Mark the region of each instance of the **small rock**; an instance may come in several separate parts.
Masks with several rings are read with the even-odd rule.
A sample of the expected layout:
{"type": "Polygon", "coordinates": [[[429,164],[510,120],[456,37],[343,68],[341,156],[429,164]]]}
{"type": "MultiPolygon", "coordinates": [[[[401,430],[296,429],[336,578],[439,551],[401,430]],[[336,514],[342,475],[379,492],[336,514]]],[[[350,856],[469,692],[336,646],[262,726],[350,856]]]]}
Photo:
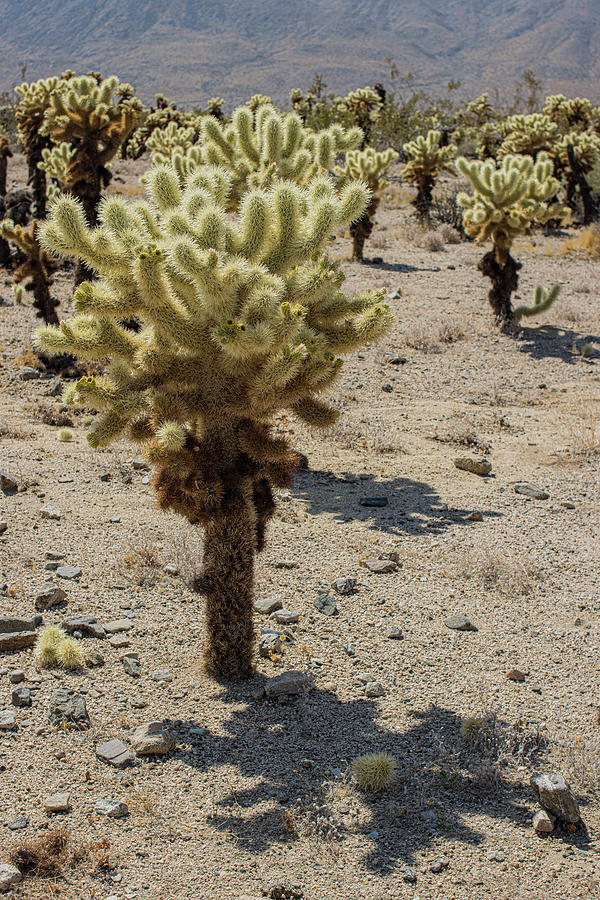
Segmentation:
{"type": "Polygon", "coordinates": [[[407,866],[403,866],[400,870],[400,875],[402,879],[405,883],[414,884],[417,882],[417,877],[416,873],[407,866]]]}
{"type": "Polygon", "coordinates": [[[336,600],[327,592],[323,592],[317,596],[314,602],[315,608],[325,616],[332,616],[337,615],[338,611],[336,600]]]}
{"type": "MultiPolygon", "coordinates": [[[[563,508],[571,510],[575,510],[576,506],[574,502],[565,500],[566,501],[561,501],[560,504],[563,508]]],[[[1,528],[1,524],[0,522],[0,526],[1,528]]]]}
{"type": "Polygon", "coordinates": [[[0,710],[0,732],[12,731],[16,730],[16,714],[14,710],[0,710]]]}
{"type": "Polygon", "coordinates": [[[403,632],[400,628],[396,627],[392,627],[387,635],[388,639],[398,640],[402,640],[404,637],[403,632]]]}
{"type": "Polygon", "coordinates": [[[515,668],[510,670],[506,675],[506,679],[517,682],[524,682],[526,678],[525,673],[520,670],[515,668]]]}
{"type": "Polygon", "coordinates": [[[121,522],[121,517],[119,516],[112,516],[111,518],[110,516],[109,522],[113,524],[117,524],[121,522]]]}
{"type": "Polygon", "coordinates": [[[294,624],[298,622],[300,618],[300,613],[291,610],[282,609],[275,611],[274,616],[275,620],[280,624],[287,625],[294,624]]]}
{"type": "Polygon", "coordinates": [[[0,520],[0,535],[3,534],[7,531],[8,527],[8,523],[4,520],[0,520]]]}
{"type": "Polygon", "coordinates": [[[10,634],[22,632],[32,631],[36,628],[35,618],[28,619],[7,615],[0,615],[0,635],[10,634]]]}
{"type": "Polygon", "coordinates": [[[77,631],[84,636],[99,639],[103,639],[107,636],[104,627],[98,623],[96,617],[90,614],[66,618],[63,623],[63,628],[68,634],[72,634],[77,631]]]}
{"type": "Polygon", "coordinates": [[[19,686],[14,688],[11,695],[11,701],[14,706],[19,707],[27,707],[31,706],[31,693],[29,688],[23,686],[19,686]]]}
{"type": "Polygon", "coordinates": [[[22,881],[22,874],[18,868],[8,863],[0,863],[0,892],[6,893],[14,886],[18,884],[22,881]]]}
{"type": "Polygon", "coordinates": [[[554,829],[556,818],[553,814],[548,812],[544,808],[536,813],[533,819],[533,827],[535,832],[539,834],[546,834],[551,833],[554,829]]]}
{"type": "Polygon", "coordinates": [[[111,799],[101,798],[96,801],[94,808],[97,814],[115,818],[121,818],[125,817],[130,813],[127,804],[123,801],[113,800],[111,799]]]}
{"type": "Polygon", "coordinates": [[[18,491],[19,483],[16,478],[4,470],[0,470],[0,487],[4,493],[14,493],[18,491]]]}
{"type": "Polygon", "coordinates": [[[146,755],[165,754],[171,751],[175,746],[175,737],[160,723],[154,722],[149,724],[140,726],[135,729],[131,738],[131,743],[133,748],[139,756],[146,755]]]}
{"type": "Polygon", "coordinates": [[[20,370],[19,375],[19,380],[25,381],[39,379],[40,375],[39,370],[29,366],[25,366],[20,370]]]}
{"type": "Polygon", "coordinates": [[[104,629],[107,634],[112,635],[122,632],[128,631],[132,629],[133,625],[132,621],[127,618],[122,618],[108,622],[104,625],[104,629]]]}
{"type": "Polygon", "coordinates": [[[130,641],[128,637],[122,634],[118,634],[109,638],[109,643],[112,648],[117,649],[124,649],[130,646],[130,641]]]}
{"type": "Polygon", "coordinates": [[[105,483],[109,481],[110,481],[111,477],[112,477],[112,473],[108,471],[102,473],[98,476],[100,481],[105,483]]]}
{"type": "Polygon", "coordinates": [[[396,562],[390,559],[383,559],[371,558],[361,562],[361,564],[374,574],[383,574],[395,571],[398,567],[396,562]]]}
{"type": "Polygon", "coordinates": [[[483,521],[483,515],[479,510],[475,510],[466,516],[468,521],[479,522],[483,521]]]}
{"type": "Polygon", "coordinates": [[[540,803],[546,810],[552,813],[560,820],[574,824],[578,823],[581,817],[579,807],[570,787],[562,774],[542,774],[531,776],[530,783],[537,795],[540,803]]]}
{"type": "Polygon", "coordinates": [[[179,567],[174,563],[169,563],[164,566],[164,571],[167,575],[174,576],[179,575],[179,567]]]}
{"type": "Polygon", "coordinates": [[[34,601],[35,609],[41,611],[56,607],[64,603],[68,602],[68,596],[62,588],[53,582],[46,582],[41,587],[34,601]]]}
{"type": "Polygon", "coordinates": [[[141,671],[141,664],[136,653],[127,653],[122,658],[122,662],[125,673],[135,678],[140,677],[141,671]]]}
{"type": "Polygon", "coordinates": [[[73,580],[78,578],[81,576],[82,572],[81,568],[66,565],[68,566],[60,566],[56,571],[56,575],[61,578],[69,580],[73,580]]]}
{"type": "Polygon", "coordinates": [[[449,866],[449,860],[446,856],[441,856],[436,859],[432,863],[429,868],[432,873],[437,874],[439,873],[449,866]]]}
{"type": "Polygon", "coordinates": [[[27,817],[23,814],[19,814],[8,824],[8,828],[12,830],[22,830],[28,827],[29,821],[27,817]]]}
{"type": "Polygon", "coordinates": [[[287,559],[280,559],[275,561],[271,564],[274,568],[291,570],[299,568],[299,563],[293,560],[287,559]]]}
{"type": "Polygon", "coordinates": [[[96,746],[95,752],[98,758],[110,765],[119,768],[124,768],[133,764],[135,757],[123,742],[118,739],[113,739],[96,746]]]}
{"type": "Polygon", "coordinates": [[[70,811],[70,794],[67,792],[62,792],[51,795],[44,800],[44,807],[47,813],[57,813],[70,811]]]}
{"type": "Polygon", "coordinates": [[[264,688],[265,692],[268,697],[275,697],[283,695],[292,695],[304,693],[312,689],[313,684],[312,679],[300,672],[292,670],[266,680],[264,688]]]}
{"type": "Polygon", "coordinates": [[[481,476],[486,476],[490,474],[492,469],[492,466],[490,462],[486,460],[480,460],[467,457],[458,457],[454,459],[454,464],[456,468],[465,471],[481,476]]]}
{"type": "Polygon", "coordinates": [[[148,471],[149,467],[148,463],[144,459],[138,458],[132,460],[132,467],[136,470],[148,471]]]}
{"type": "Polygon", "coordinates": [[[360,499],[360,505],[367,507],[372,507],[377,508],[386,507],[388,504],[388,498],[384,496],[367,496],[360,499]]]}
{"type": "Polygon", "coordinates": [[[169,671],[164,669],[158,669],[151,673],[151,677],[154,681],[168,683],[173,681],[173,677],[169,671]]]}
{"type": "Polygon", "coordinates": [[[86,662],[89,667],[95,667],[104,665],[104,658],[102,654],[95,648],[90,648],[86,650],[86,662]]]}
{"type": "Polygon", "coordinates": [[[514,485],[514,489],[516,493],[523,495],[532,499],[541,500],[545,500],[549,498],[549,494],[541,488],[526,482],[519,482],[514,485]]]}
{"type": "Polygon", "coordinates": [[[346,577],[340,577],[335,579],[332,583],[333,588],[338,594],[345,595],[353,594],[356,590],[357,581],[356,577],[348,576],[346,577]]]}
{"type": "Polygon", "coordinates": [[[281,601],[273,598],[263,598],[255,601],[255,610],[260,613],[268,615],[277,610],[281,609],[283,605],[281,601]]]}
{"type": "Polygon", "coordinates": [[[8,676],[10,683],[14,684],[18,684],[25,680],[25,673],[19,669],[9,671],[8,676]]]}
{"type": "Polygon", "coordinates": [[[407,358],[398,355],[396,356],[391,356],[387,359],[387,363],[391,365],[403,365],[407,363],[407,358]]]}
{"type": "Polygon", "coordinates": [[[61,511],[51,506],[48,506],[41,509],[40,514],[42,519],[53,520],[60,520],[62,515],[61,511]]]}
{"type": "Polygon", "coordinates": [[[367,697],[372,698],[377,698],[385,695],[385,690],[383,686],[380,682],[376,681],[369,681],[365,686],[365,693],[367,697]]]}
{"type": "Polygon", "coordinates": [[[478,631],[477,627],[473,624],[467,616],[463,614],[455,614],[448,617],[445,621],[445,625],[450,629],[460,631],[467,631],[474,632],[478,631]]]}
{"type": "Polygon", "coordinates": [[[50,700],[49,721],[53,724],[59,727],[64,727],[69,725],[81,727],[86,727],[90,724],[84,696],[60,687],[52,696],[50,700]]]}
{"type": "Polygon", "coordinates": [[[8,652],[34,646],[36,639],[36,635],[35,631],[28,631],[5,633],[0,632],[0,653],[8,652]]]}
{"type": "Polygon", "coordinates": [[[280,635],[276,633],[266,633],[259,636],[258,644],[259,656],[263,658],[271,658],[272,655],[279,655],[282,651],[282,647],[280,635]]]}

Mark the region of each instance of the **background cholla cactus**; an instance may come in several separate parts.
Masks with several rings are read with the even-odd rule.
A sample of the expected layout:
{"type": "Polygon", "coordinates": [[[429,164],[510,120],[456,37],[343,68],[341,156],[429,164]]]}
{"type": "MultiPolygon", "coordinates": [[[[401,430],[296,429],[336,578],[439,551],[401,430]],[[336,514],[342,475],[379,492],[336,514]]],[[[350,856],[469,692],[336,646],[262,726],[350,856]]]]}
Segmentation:
{"type": "Polygon", "coordinates": [[[55,353],[67,352],[86,359],[111,361],[104,378],[81,378],[71,399],[102,411],[87,437],[96,448],[125,435],[142,444],[156,468],[155,484],[161,508],[174,509],[205,530],[204,568],[200,583],[207,600],[206,668],[219,676],[246,675],[253,669],[253,606],[254,556],[264,546],[266,525],[274,510],[273,487],[288,485],[299,460],[284,441],[271,434],[275,414],[285,407],[310,425],[329,426],[338,414],[318,396],[337,378],[342,362],[339,354],[380,337],[392,318],[379,292],[347,297],[340,289],[344,277],[326,258],[317,258],[333,230],[359,217],[369,202],[365,186],[350,183],[339,193],[329,177],[316,177],[305,189],[279,179],[270,190],[251,190],[243,197],[237,218],[228,213],[232,175],[217,166],[198,169],[183,186],[175,170],[158,167],[149,172],[149,202],[128,204],[113,196],[101,202],[98,230],[87,227],[81,205],[69,197],[58,198],[42,231],[46,246],[61,255],[81,258],[99,274],[98,280],[81,285],[75,292],[76,317],[57,328],[44,328],[37,335],[41,346],[55,353]],[[136,334],[119,323],[133,315],[144,325],[136,334]]]}
{"type": "Polygon", "coordinates": [[[25,290],[33,293],[34,300],[33,304],[39,318],[43,318],[46,324],[58,324],[58,317],[56,311],[59,301],[53,298],[49,292],[52,285],[52,275],[58,268],[58,264],[47,251],[42,248],[39,242],[37,220],[28,227],[16,225],[10,220],[5,220],[0,225],[0,233],[4,239],[12,242],[25,253],[26,259],[16,269],[13,276],[13,280],[16,285],[26,281],[25,290]]]}
{"type": "Polygon", "coordinates": [[[576,98],[568,99],[563,95],[554,95],[546,98],[543,113],[556,123],[562,132],[582,132],[596,127],[600,119],[600,107],[592,105],[590,100],[586,98],[576,98]]]}
{"type": "Polygon", "coordinates": [[[231,124],[222,124],[213,117],[207,116],[202,119],[198,141],[184,150],[183,145],[188,137],[181,129],[171,131],[166,142],[155,133],[147,145],[153,147],[153,163],[171,163],[182,181],[199,167],[208,164],[222,167],[231,173],[231,189],[228,196],[229,210],[236,211],[247,188],[270,188],[280,177],[304,186],[319,172],[331,169],[338,153],[355,147],[362,139],[362,132],[357,127],[346,131],[337,125],[316,133],[304,128],[300,117],[294,113],[281,113],[273,107],[269,100],[258,95],[252,99],[251,104],[237,108],[233,113],[231,124]]]}
{"type": "Polygon", "coordinates": [[[385,178],[385,173],[391,164],[397,160],[398,154],[391,148],[379,153],[370,147],[365,150],[352,150],[347,152],[344,166],[336,167],[335,171],[341,178],[341,184],[345,184],[349,180],[359,180],[365,183],[371,192],[371,199],[369,205],[361,217],[349,225],[353,243],[352,259],[356,261],[362,262],[365,242],[372,232],[374,225],[374,217],[382,196],[383,192],[389,183],[385,178]]]}
{"type": "Polygon", "coordinates": [[[350,92],[345,98],[336,98],[334,105],[337,115],[345,125],[359,127],[364,135],[359,148],[363,149],[371,140],[373,126],[379,117],[385,98],[385,91],[380,84],[378,90],[368,87],[363,88],[350,92]]]}
{"type": "Polygon", "coordinates": [[[592,132],[574,132],[567,134],[555,142],[552,148],[551,155],[556,173],[564,184],[566,195],[566,202],[573,211],[577,210],[577,197],[579,197],[583,211],[583,224],[589,224],[598,218],[598,206],[586,177],[594,168],[600,159],[600,137],[592,132]]]}
{"type": "Polygon", "coordinates": [[[121,156],[125,158],[138,159],[146,149],[148,139],[156,132],[163,132],[169,125],[182,126],[189,124],[190,114],[180,110],[163,95],[156,94],[156,107],[146,112],[143,124],[136,128],[124,142],[121,148],[121,156]]]}
{"type": "Polygon", "coordinates": [[[437,177],[443,172],[454,173],[454,168],[452,162],[453,148],[449,146],[440,146],[441,135],[439,131],[429,130],[426,137],[420,135],[414,140],[404,144],[403,149],[408,158],[402,172],[403,179],[408,182],[417,186],[418,192],[413,204],[420,219],[429,222],[432,199],[432,193],[437,177]]]}
{"type": "Polygon", "coordinates": [[[478,161],[469,161],[461,157],[456,162],[457,170],[470,181],[474,190],[474,195],[459,194],[458,201],[464,208],[463,223],[465,231],[479,242],[492,239],[493,249],[484,255],[479,264],[479,270],[493,282],[488,296],[498,324],[505,329],[514,328],[515,318],[510,296],[518,287],[518,272],[521,266],[511,255],[510,251],[515,237],[528,232],[534,223],[545,223],[552,219],[562,219],[569,212],[554,201],[560,184],[553,176],[552,163],[546,154],[540,153],[536,162],[528,156],[505,156],[500,164],[478,161]]]}
{"type": "Polygon", "coordinates": [[[64,87],[65,81],[55,76],[30,83],[25,83],[15,88],[15,92],[22,98],[16,109],[17,132],[25,153],[28,165],[28,182],[31,186],[34,198],[34,215],[38,218],[44,218],[46,214],[46,175],[39,165],[43,158],[43,151],[52,147],[53,141],[51,135],[43,131],[45,115],[51,104],[52,95],[64,87]]]}
{"type": "Polygon", "coordinates": [[[507,155],[528,155],[535,159],[538,153],[550,151],[559,134],[558,126],[546,115],[538,113],[533,113],[526,115],[517,115],[508,117],[503,123],[504,139],[498,149],[498,160],[507,155]]]}
{"type": "Polygon", "coordinates": [[[10,146],[10,141],[7,136],[0,134],[0,198],[6,194],[7,177],[8,159],[13,156],[10,146]]]}

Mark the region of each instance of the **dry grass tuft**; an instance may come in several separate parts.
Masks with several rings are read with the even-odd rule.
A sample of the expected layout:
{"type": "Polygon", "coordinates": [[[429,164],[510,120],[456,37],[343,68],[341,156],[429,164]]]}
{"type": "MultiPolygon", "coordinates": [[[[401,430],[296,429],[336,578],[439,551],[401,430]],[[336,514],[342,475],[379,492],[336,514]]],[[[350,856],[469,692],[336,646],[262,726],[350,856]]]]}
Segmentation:
{"type": "Polygon", "coordinates": [[[521,554],[517,554],[508,547],[500,547],[489,545],[483,545],[459,556],[457,564],[458,573],[462,578],[475,580],[486,590],[495,590],[502,594],[517,596],[526,596],[532,593],[536,585],[543,579],[543,570],[531,559],[521,554]]]}
{"type": "Polygon", "coordinates": [[[575,252],[581,253],[590,258],[596,260],[600,259],[600,225],[595,224],[584,229],[576,236],[566,241],[564,245],[564,253],[575,252]]]}
{"type": "Polygon", "coordinates": [[[152,543],[150,540],[146,540],[141,543],[130,545],[129,549],[123,560],[126,570],[131,574],[138,585],[152,586],[156,583],[157,577],[157,571],[160,566],[160,562],[157,548],[152,543]]]}
{"type": "Polygon", "coordinates": [[[579,400],[575,405],[574,410],[576,414],[576,419],[571,421],[569,428],[570,443],[572,453],[579,456],[594,456],[600,453],[600,399],[587,397],[579,400]]]}
{"type": "Polygon", "coordinates": [[[13,848],[9,856],[11,863],[19,868],[23,874],[30,874],[43,877],[48,877],[58,875],[67,867],[80,859],[82,851],[73,849],[71,834],[67,828],[56,827],[41,837],[24,841],[13,848]]]}
{"type": "Polygon", "coordinates": [[[438,353],[441,349],[440,345],[452,343],[464,338],[465,334],[458,322],[447,320],[441,323],[416,325],[409,329],[404,335],[404,345],[425,353],[438,353]]]}

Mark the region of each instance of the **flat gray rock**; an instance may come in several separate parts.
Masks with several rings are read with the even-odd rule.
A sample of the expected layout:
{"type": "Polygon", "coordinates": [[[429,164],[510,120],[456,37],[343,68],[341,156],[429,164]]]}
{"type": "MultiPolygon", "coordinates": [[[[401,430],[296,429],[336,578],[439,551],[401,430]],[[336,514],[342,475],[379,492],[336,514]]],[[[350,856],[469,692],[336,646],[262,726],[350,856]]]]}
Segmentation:
{"type": "Polygon", "coordinates": [[[12,690],[11,697],[11,701],[14,706],[19,707],[27,707],[31,706],[31,693],[28,687],[19,685],[12,690]]]}
{"type": "Polygon", "coordinates": [[[28,631],[33,631],[35,628],[35,624],[33,619],[28,619],[11,616],[2,615],[0,618],[0,635],[28,631]]]}
{"type": "Polygon", "coordinates": [[[62,626],[67,633],[71,635],[76,632],[80,632],[82,636],[103,639],[107,636],[104,627],[99,624],[95,616],[87,613],[86,615],[74,616],[68,618],[63,621],[62,626]]]}
{"type": "Polygon", "coordinates": [[[159,721],[145,725],[141,725],[135,729],[131,738],[131,744],[136,753],[141,756],[146,755],[165,754],[171,751],[175,746],[175,738],[159,721]]]}
{"type": "Polygon", "coordinates": [[[545,500],[549,498],[549,493],[536,486],[526,482],[519,482],[514,485],[514,489],[516,493],[523,495],[532,499],[541,500],[545,500]]]}
{"type": "Polygon", "coordinates": [[[41,509],[40,514],[42,519],[57,521],[61,519],[62,514],[60,510],[50,506],[48,506],[41,509]]]}
{"type": "Polygon", "coordinates": [[[68,812],[70,808],[70,794],[67,792],[60,792],[49,796],[44,801],[44,807],[47,813],[51,814],[55,813],[68,812]]]}
{"type": "Polygon", "coordinates": [[[291,610],[282,609],[275,611],[274,616],[275,620],[280,624],[288,625],[297,623],[300,618],[300,614],[296,612],[291,610]]]}
{"type": "Polygon", "coordinates": [[[163,669],[158,669],[151,673],[151,677],[154,681],[168,683],[173,681],[173,677],[171,673],[167,670],[163,669]]]}
{"type": "Polygon", "coordinates": [[[126,817],[129,813],[128,805],[123,801],[112,800],[112,799],[101,798],[96,801],[94,808],[97,814],[115,818],[121,818],[126,817]]]}
{"type": "Polygon", "coordinates": [[[20,830],[24,830],[29,825],[29,821],[28,817],[23,814],[19,814],[9,823],[7,827],[11,830],[15,831],[20,830]]]}
{"type": "Polygon", "coordinates": [[[395,561],[388,559],[370,558],[361,562],[361,564],[374,574],[383,574],[390,573],[396,570],[399,567],[395,561]]]}
{"type": "Polygon", "coordinates": [[[352,595],[356,590],[357,581],[356,577],[347,576],[337,578],[332,582],[332,586],[337,593],[341,595],[352,595]]]}
{"type": "Polygon", "coordinates": [[[337,604],[335,598],[331,596],[328,592],[323,592],[317,596],[314,602],[315,608],[325,616],[335,616],[338,612],[337,604]]]}
{"type": "Polygon", "coordinates": [[[388,506],[388,498],[384,496],[367,496],[361,498],[359,502],[363,507],[380,508],[388,506]]]}
{"type": "Polygon", "coordinates": [[[0,710],[0,732],[12,731],[16,730],[16,714],[14,710],[0,710]]]}
{"type": "Polygon", "coordinates": [[[474,632],[478,631],[477,627],[473,624],[467,616],[463,614],[455,614],[448,617],[445,621],[445,626],[452,630],[474,632]]]}
{"type": "Polygon", "coordinates": [[[128,631],[133,628],[133,622],[127,618],[122,618],[108,622],[104,625],[104,629],[107,634],[112,635],[119,633],[128,631]]]}
{"type": "Polygon", "coordinates": [[[49,719],[51,723],[60,727],[70,726],[75,727],[87,727],[89,724],[89,717],[87,711],[85,698],[81,695],[75,692],[60,687],[51,697],[50,702],[49,719]]]}
{"type": "Polygon", "coordinates": [[[4,493],[14,493],[18,491],[19,483],[15,476],[3,470],[0,470],[0,487],[4,493]]]}
{"type": "Polygon", "coordinates": [[[383,686],[380,682],[376,681],[369,681],[365,686],[365,693],[367,697],[372,698],[376,698],[381,697],[385,695],[385,690],[383,686]]]}
{"type": "Polygon", "coordinates": [[[581,816],[578,804],[569,785],[562,774],[550,774],[533,775],[530,779],[530,783],[537,795],[541,806],[561,820],[568,823],[575,824],[580,820],[581,816]]]}
{"type": "Polygon", "coordinates": [[[22,875],[19,869],[11,864],[7,863],[0,863],[0,892],[6,893],[14,886],[18,884],[22,881],[22,875]]]}
{"type": "Polygon", "coordinates": [[[110,765],[119,768],[124,768],[134,763],[135,759],[133,754],[125,744],[118,739],[112,739],[97,746],[95,751],[98,758],[110,765]]]}
{"type": "Polygon", "coordinates": [[[139,659],[137,653],[127,653],[122,658],[122,662],[124,670],[130,677],[136,678],[141,675],[141,664],[139,659]]]}
{"type": "Polygon", "coordinates": [[[313,685],[312,679],[299,671],[291,670],[269,679],[265,682],[265,692],[268,697],[275,697],[285,695],[292,695],[301,694],[311,690],[313,685]]]}
{"type": "MultiPolygon", "coordinates": [[[[35,609],[39,611],[43,611],[60,605],[68,601],[68,595],[61,587],[53,582],[46,582],[40,588],[34,602],[35,609]]],[[[58,575],[60,567],[55,571],[58,575]]]]}
{"type": "Polygon", "coordinates": [[[36,633],[33,631],[23,631],[4,634],[0,633],[0,653],[13,651],[33,646],[36,640],[36,633]]]}
{"type": "Polygon", "coordinates": [[[267,615],[282,608],[283,604],[280,600],[273,598],[263,598],[256,600],[254,607],[257,612],[267,615]]]}
{"type": "Polygon", "coordinates": [[[554,829],[556,818],[553,814],[548,812],[544,808],[536,813],[533,819],[533,827],[535,832],[539,834],[546,834],[551,833],[554,829]]]}
{"type": "Polygon", "coordinates": [[[69,580],[73,580],[78,578],[81,576],[82,572],[81,568],[67,565],[68,566],[59,566],[56,571],[56,576],[69,580]]]}

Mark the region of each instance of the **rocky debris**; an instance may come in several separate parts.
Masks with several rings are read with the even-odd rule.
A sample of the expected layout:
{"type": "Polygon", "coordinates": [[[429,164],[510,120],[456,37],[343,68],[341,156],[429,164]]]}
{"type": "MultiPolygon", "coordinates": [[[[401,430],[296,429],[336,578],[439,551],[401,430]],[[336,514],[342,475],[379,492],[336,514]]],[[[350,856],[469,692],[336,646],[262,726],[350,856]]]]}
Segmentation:
{"type": "Polygon", "coordinates": [[[118,739],[113,739],[96,746],[95,752],[98,758],[110,765],[117,768],[125,768],[133,764],[135,760],[134,755],[122,741],[118,739]]]}
{"type": "Polygon", "coordinates": [[[383,686],[380,682],[376,681],[368,681],[365,686],[365,693],[367,697],[372,698],[377,698],[381,697],[385,695],[385,690],[383,686]]]}
{"type": "Polygon", "coordinates": [[[581,817],[579,807],[570,787],[562,774],[549,774],[545,774],[531,776],[530,783],[537,795],[541,806],[562,821],[573,824],[578,823],[581,817]]]}
{"type": "Polygon", "coordinates": [[[509,680],[522,683],[526,680],[526,674],[520,670],[515,668],[510,670],[506,675],[506,678],[509,680]]]}
{"type": "Polygon", "coordinates": [[[82,572],[81,568],[67,565],[65,566],[59,566],[56,571],[56,575],[61,578],[69,580],[73,580],[78,578],[81,576],[82,572]]]}
{"type": "Polygon", "coordinates": [[[536,813],[533,819],[533,827],[535,832],[539,834],[547,834],[553,831],[556,820],[555,816],[544,809],[542,809],[536,813]]]}
{"type": "Polygon", "coordinates": [[[122,818],[128,816],[129,812],[127,804],[123,801],[114,800],[112,799],[101,798],[96,801],[94,808],[97,814],[113,818],[122,818]]]}
{"type": "Polygon", "coordinates": [[[39,611],[43,611],[60,605],[68,602],[68,595],[61,587],[53,582],[46,582],[40,588],[34,602],[35,609],[39,611]]]}
{"type": "Polygon", "coordinates": [[[6,893],[13,887],[22,881],[22,875],[19,869],[11,864],[5,863],[0,863],[0,892],[6,893]]]}
{"type": "Polygon", "coordinates": [[[280,600],[272,598],[262,598],[257,600],[256,601],[254,607],[257,612],[268,615],[282,608],[283,604],[280,600]]]}
{"type": "Polygon", "coordinates": [[[454,459],[454,464],[457,469],[481,476],[486,476],[490,474],[492,470],[492,466],[490,462],[486,460],[470,458],[471,457],[458,457],[454,459]]]}
{"type": "Polygon", "coordinates": [[[345,577],[337,577],[332,583],[333,588],[338,594],[345,595],[351,595],[356,591],[357,577],[347,576],[345,577]]]}
{"type": "Polygon", "coordinates": [[[301,694],[311,690],[313,686],[313,680],[303,673],[295,670],[291,670],[269,679],[265,683],[264,690],[267,697],[276,697],[284,695],[292,695],[301,694]]]}
{"type": "Polygon", "coordinates": [[[29,825],[29,821],[28,817],[23,814],[18,814],[7,826],[9,829],[14,831],[26,829],[29,825]]]}
{"type": "Polygon", "coordinates": [[[174,576],[179,576],[179,567],[174,563],[169,563],[164,566],[163,570],[167,575],[174,576]]]}
{"type": "Polygon", "coordinates": [[[151,678],[155,681],[159,682],[168,683],[173,681],[173,676],[168,670],[164,669],[158,669],[151,673],[151,678]]]}
{"type": "Polygon", "coordinates": [[[14,688],[11,694],[11,701],[14,706],[23,708],[31,706],[31,693],[30,689],[24,686],[19,686],[14,688]]]}
{"type": "Polygon", "coordinates": [[[479,522],[483,522],[483,516],[482,511],[474,510],[466,516],[467,521],[479,522]]]}
{"type": "Polygon", "coordinates": [[[90,613],[85,615],[73,616],[64,620],[62,626],[67,633],[71,635],[77,635],[78,632],[82,637],[87,637],[99,639],[104,639],[106,636],[106,632],[103,626],[99,624],[96,617],[90,613]]]}
{"type": "Polygon", "coordinates": [[[403,631],[397,627],[392,627],[387,635],[388,639],[397,640],[402,640],[404,637],[403,631]]]}
{"type": "Polygon", "coordinates": [[[71,726],[74,727],[85,727],[89,726],[89,719],[85,699],[82,695],[64,688],[60,688],[55,691],[50,700],[49,721],[53,724],[59,727],[71,726]]]}
{"type": "Polygon", "coordinates": [[[104,629],[107,634],[112,635],[123,632],[127,632],[133,628],[133,622],[127,618],[122,618],[108,622],[104,625],[104,629]]]}
{"type": "Polygon", "coordinates": [[[294,611],[285,609],[279,609],[274,614],[274,618],[279,624],[286,625],[294,624],[298,622],[300,618],[300,614],[294,611]]]}
{"type": "Polygon", "coordinates": [[[374,574],[384,574],[393,572],[398,568],[398,564],[394,560],[388,559],[371,558],[363,561],[361,561],[361,565],[365,567],[374,574]]]}
{"type": "Polygon", "coordinates": [[[135,729],[131,738],[131,744],[136,753],[141,756],[146,755],[165,754],[171,751],[175,746],[175,738],[160,722],[154,722],[149,724],[140,726],[135,729]]]}
{"type": "Polygon", "coordinates": [[[440,856],[433,861],[429,867],[430,871],[435,874],[439,874],[439,873],[449,866],[449,859],[444,856],[440,856]]]}
{"type": "Polygon", "coordinates": [[[4,534],[7,531],[8,527],[8,523],[4,520],[0,520],[0,535],[4,534]]]}
{"type": "Polygon", "coordinates": [[[44,801],[44,807],[47,813],[50,814],[68,812],[70,808],[70,794],[67,792],[60,792],[49,796],[44,801]]]}
{"type": "Polygon", "coordinates": [[[326,616],[332,616],[337,615],[338,611],[337,604],[335,598],[330,595],[329,592],[323,592],[318,595],[314,602],[315,608],[321,613],[326,616]]]}
{"type": "Polygon", "coordinates": [[[51,506],[48,506],[41,509],[40,514],[42,519],[58,521],[61,519],[62,515],[61,511],[51,506]]]}
{"type": "Polygon", "coordinates": [[[24,366],[19,372],[19,379],[23,381],[35,380],[40,378],[40,371],[33,367],[28,366],[24,366]]]}
{"type": "Polygon", "coordinates": [[[262,889],[262,896],[275,900],[302,900],[303,896],[303,892],[299,884],[295,883],[282,882],[278,881],[270,881],[265,884],[262,889]]]}
{"type": "Polygon", "coordinates": [[[141,663],[138,654],[135,652],[128,652],[122,656],[122,662],[124,670],[130,677],[136,678],[140,676],[141,672],[141,663]]]}
{"type": "Polygon", "coordinates": [[[16,714],[14,710],[0,710],[0,732],[12,731],[16,730],[16,714]]]}
{"type": "Polygon", "coordinates": [[[454,614],[445,619],[445,623],[446,627],[452,630],[467,632],[465,631],[475,632],[479,630],[477,628],[465,614],[454,614]]]}
{"type": "Polygon", "coordinates": [[[271,658],[272,655],[279,655],[282,651],[281,634],[274,631],[268,631],[261,634],[258,640],[258,646],[259,656],[262,658],[271,658]]]}
{"type": "Polygon", "coordinates": [[[526,482],[519,482],[514,485],[515,492],[532,499],[539,500],[545,500],[549,498],[549,493],[536,486],[526,482]]]}
{"type": "Polygon", "coordinates": [[[388,506],[388,498],[384,496],[367,496],[360,498],[359,502],[363,507],[380,508],[388,506]]]}
{"type": "Polygon", "coordinates": [[[0,470],[0,487],[4,493],[14,493],[18,491],[19,487],[19,483],[16,478],[4,470],[0,470]]]}

